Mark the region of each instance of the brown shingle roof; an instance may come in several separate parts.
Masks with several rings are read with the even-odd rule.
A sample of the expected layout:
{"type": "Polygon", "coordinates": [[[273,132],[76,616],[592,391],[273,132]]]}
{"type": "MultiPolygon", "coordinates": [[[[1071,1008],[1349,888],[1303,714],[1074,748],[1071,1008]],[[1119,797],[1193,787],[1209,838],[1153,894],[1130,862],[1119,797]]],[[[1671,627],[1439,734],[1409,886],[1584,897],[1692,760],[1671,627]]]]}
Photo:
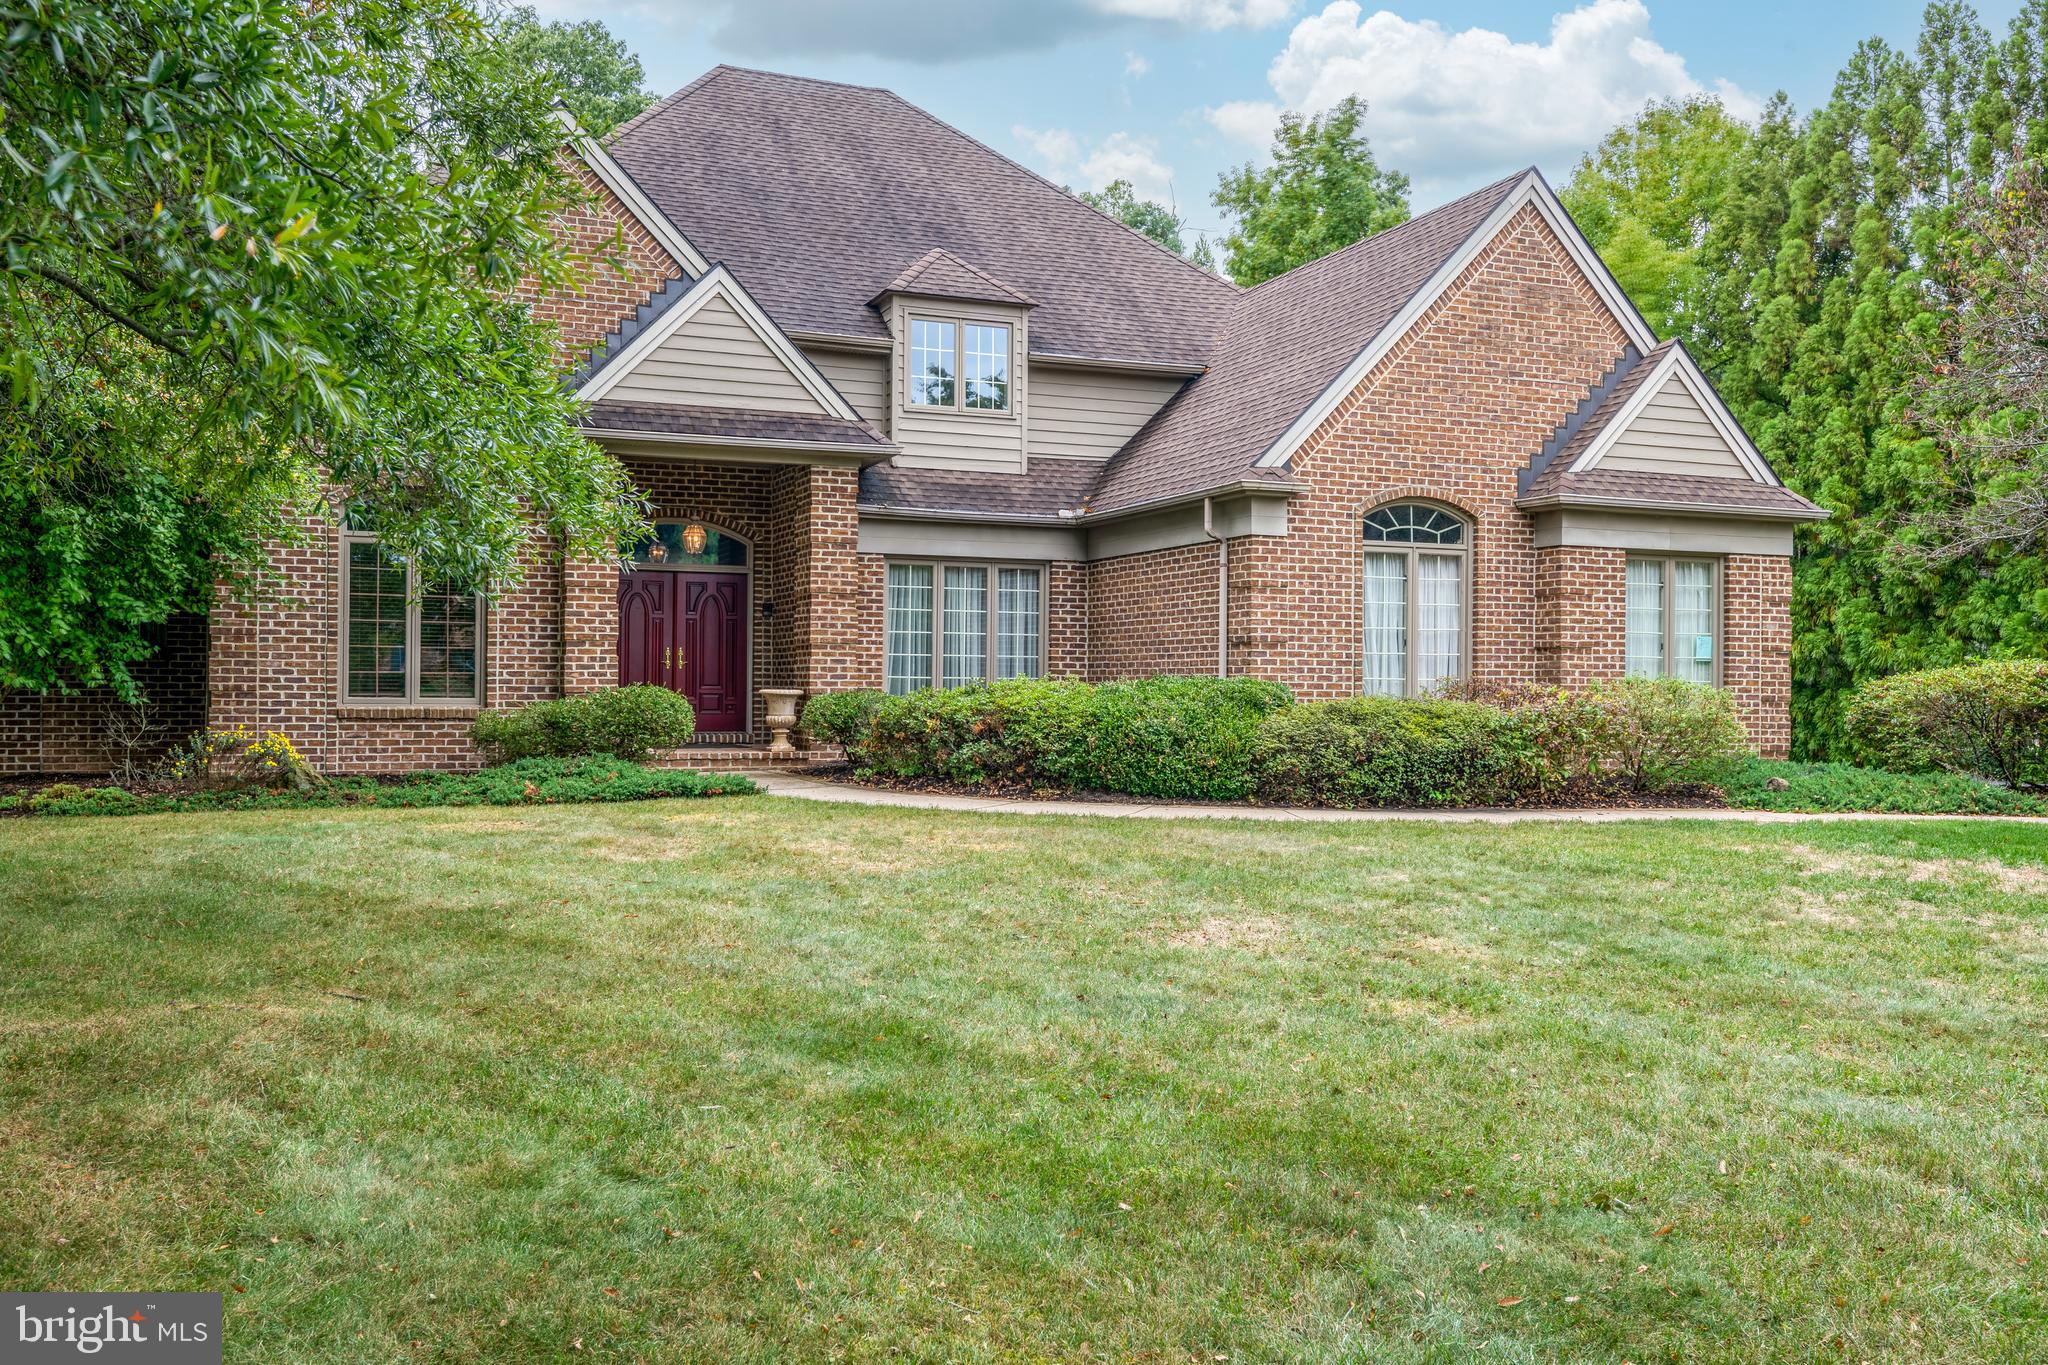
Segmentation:
{"type": "Polygon", "coordinates": [[[928,468],[876,465],[861,471],[859,503],[863,510],[919,511],[1024,520],[1061,521],[1060,513],[1076,509],[1101,471],[1100,461],[1042,457],[1031,460],[1028,474],[972,473],[928,468]]]}
{"type": "Polygon", "coordinates": [[[1033,351],[1200,368],[1239,290],[1186,262],[1036,175],[886,91],[721,66],[622,127],[608,142],[608,151],[707,258],[732,265],[779,324],[792,331],[885,340],[882,322],[869,303],[903,271],[908,254],[942,248],[1036,302],[1031,324],[1033,351]]]}
{"type": "Polygon", "coordinates": [[[872,446],[878,455],[891,452],[896,448],[865,421],[847,421],[821,414],[783,413],[704,405],[634,403],[604,399],[590,405],[580,422],[587,429],[645,433],[650,435],[718,438],[775,443],[872,446]]]}
{"type": "MultiPolygon", "coordinates": [[[[1635,503],[1699,508],[1704,511],[1723,510],[1739,514],[1780,516],[1792,519],[1823,519],[1827,511],[1781,485],[1758,483],[1748,479],[1595,468],[1577,473],[1549,473],[1517,502],[1526,505],[1550,501],[1600,504],[1635,503]]],[[[1552,470],[1566,468],[1565,460],[1558,460],[1552,470]]]]}
{"type": "Polygon", "coordinates": [[[1191,382],[1112,459],[1092,502],[1097,514],[1137,506],[1180,493],[1244,480],[1286,482],[1293,476],[1283,469],[1256,469],[1255,462],[1375,338],[1523,179],[1522,172],[1262,284],[1240,297],[1211,356],[1210,372],[1191,382]]]}
{"type": "Polygon", "coordinates": [[[935,248],[920,257],[888,284],[877,298],[893,293],[900,293],[1031,307],[1034,301],[943,249],[935,248]]]}

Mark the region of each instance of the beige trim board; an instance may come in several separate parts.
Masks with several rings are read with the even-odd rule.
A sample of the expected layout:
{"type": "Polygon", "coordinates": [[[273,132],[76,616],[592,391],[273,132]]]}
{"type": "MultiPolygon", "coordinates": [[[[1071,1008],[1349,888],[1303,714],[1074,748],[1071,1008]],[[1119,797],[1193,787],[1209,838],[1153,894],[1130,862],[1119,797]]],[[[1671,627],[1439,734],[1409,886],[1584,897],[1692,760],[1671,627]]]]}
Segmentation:
{"type": "Polygon", "coordinates": [[[1085,558],[1085,536],[1077,529],[1055,526],[1037,526],[991,521],[961,522],[936,516],[922,520],[861,512],[857,552],[906,559],[1041,561],[1079,561],[1085,558]]]}
{"type": "Polygon", "coordinates": [[[1793,552],[1793,524],[1732,517],[1701,517],[1675,518],[1607,508],[1566,507],[1532,512],[1534,546],[1539,549],[1563,546],[1618,549],[1661,554],[1790,556],[1793,552]]]}
{"type": "Polygon", "coordinates": [[[697,436],[665,436],[661,434],[596,428],[581,428],[582,433],[615,453],[686,461],[774,465],[816,465],[859,468],[889,460],[890,448],[819,443],[776,442],[697,436]]]}
{"type": "Polygon", "coordinates": [[[1087,526],[1086,559],[1096,561],[1158,550],[1249,536],[1285,536],[1288,531],[1288,496],[1256,496],[1241,494],[1234,496],[1213,496],[1210,529],[1205,531],[1201,499],[1138,516],[1087,526]]]}

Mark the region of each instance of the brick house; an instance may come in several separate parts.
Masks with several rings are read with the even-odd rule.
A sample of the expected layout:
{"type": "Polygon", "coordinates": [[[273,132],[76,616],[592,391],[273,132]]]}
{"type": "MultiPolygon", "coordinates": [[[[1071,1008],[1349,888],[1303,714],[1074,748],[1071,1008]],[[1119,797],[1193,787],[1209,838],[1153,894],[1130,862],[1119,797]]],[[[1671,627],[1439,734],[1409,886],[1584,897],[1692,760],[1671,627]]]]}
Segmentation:
{"type": "MultiPolygon", "coordinates": [[[[1252,675],[1285,681],[1303,699],[1425,692],[1449,679],[1570,684],[1628,673],[1677,675],[1729,688],[1762,750],[1788,747],[1790,559],[1795,525],[1825,514],[1781,485],[1682,346],[1655,338],[1533,168],[1248,291],[1205,273],[886,91],[719,67],[597,142],[572,141],[592,201],[561,225],[570,244],[619,259],[578,293],[533,300],[560,328],[587,435],[613,453],[648,497],[657,533],[620,562],[561,562],[537,537],[521,583],[492,603],[424,592],[367,537],[326,524],[280,559],[289,597],[252,609],[223,598],[209,624],[205,703],[212,723],[280,729],[331,772],[474,763],[465,728],[477,710],[626,682],[658,682],[691,696],[704,743],[748,744],[762,732],[764,688],[921,687],[1026,675],[1102,679],[1161,672],[1252,675]]],[[[0,707],[0,768],[47,766],[64,721],[0,707]]]]}

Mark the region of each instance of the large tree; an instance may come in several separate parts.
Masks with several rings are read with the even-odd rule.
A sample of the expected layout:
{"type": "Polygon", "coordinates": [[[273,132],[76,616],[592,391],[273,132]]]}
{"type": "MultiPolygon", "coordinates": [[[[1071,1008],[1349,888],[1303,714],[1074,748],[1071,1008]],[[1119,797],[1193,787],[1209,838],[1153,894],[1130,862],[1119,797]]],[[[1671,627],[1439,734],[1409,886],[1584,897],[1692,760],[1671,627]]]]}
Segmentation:
{"type": "Polygon", "coordinates": [[[1730,115],[1713,97],[1698,97],[1682,101],[1653,103],[1633,120],[1618,127],[1581,161],[1560,196],[1586,236],[1660,335],[1680,335],[1691,321],[1683,313],[1696,289],[1700,250],[1709,226],[1720,217],[1724,200],[1731,191],[1731,172],[1751,133],[1748,125],[1730,115]]]}
{"type": "Polygon", "coordinates": [[[1349,96],[1329,111],[1309,118],[1294,112],[1283,113],[1273,138],[1270,162],[1264,166],[1248,163],[1221,176],[1212,202],[1233,220],[1225,240],[1227,271],[1239,285],[1252,286],[1408,219],[1408,176],[1379,167],[1363,129],[1366,104],[1349,96]]]}
{"type": "Polygon", "coordinates": [[[519,292],[568,278],[547,227],[564,200],[551,83],[495,46],[477,15],[445,0],[40,0],[12,9],[0,59],[0,359],[10,387],[0,411],[0,686],[46,689],[128,681],[127,665],[148,653],[143,628],[176,610],[204,608],[215,574],[247,583],[261,571],[263,542],[292,536],[298,514],[343,502],[425,573],[485,587],[510,581],[535,517],[572,547],[612,546],[637,523],[637,508],[616,464],[578,435],[553,363],[553,333],[530,319],[519,292]]]}
{"type": "Polygon", "coordinates": [[[1964,536],[1964,525],[2001,490],[2014,490],[2015,467],[1969,441],[1999,429],[1999,380],[1983,364],[1997,349],[1960,322],[1997,303],[1983,259],[1985,191],[2048,153],[2048,0],[2028,0],[2002,40],[1993,39],[1966,4],[1933,3],[1911,51],[1870,39],[1850,55],[1827,101],[1801,120],[1780,96],[1742,138],[1714,134],[1711,121],[1653,113],[1617,133],[1572,182],[1573,207],[1600,227],[1607,212],[1635,217],[1677,268],[1644,275],[1628,234],[1607,232],[1602,251],[1664,325],[1693,347],[1766,455],[1792,486],[1830,508],[1830,521],[1800,530],[1792,596],[1794,751],[1819,758],[1842,752],[1841,709],[1852,691],[1869,677],[1976,657],[2048,653],[2048,556],[2014,535],[1964,536]],[[1928,385],[1935,363],[1957,366],[1950,384],[1928,385]],[[1673,193],[1668,213],[1655,203],[1663,185],[1673,193]]]}
{"type": "Polygon", "coordinates": [[[645,77],[641,59],[598,20],[543,22],[531,5],[518,5],[505,12],[497,25],[503,54],[519,68],[535,72],[559,91],[559,97],[585,133],[599,138],[652,103],[654,96],[642,88],[645,77]]]}

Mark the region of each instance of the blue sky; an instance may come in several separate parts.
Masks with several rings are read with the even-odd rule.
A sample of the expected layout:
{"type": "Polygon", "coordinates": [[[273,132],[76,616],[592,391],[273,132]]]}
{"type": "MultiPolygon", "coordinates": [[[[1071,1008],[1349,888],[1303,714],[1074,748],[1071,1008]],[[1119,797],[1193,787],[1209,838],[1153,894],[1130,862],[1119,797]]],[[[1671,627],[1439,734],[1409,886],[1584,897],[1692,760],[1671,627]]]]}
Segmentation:
{"type": "MultiPolygon", "coordinates": [[[[721,61],[887,87],[1038,171],[1082,189],[1123,175],[1151,197],[1171,200],[1194,228],[1214,232],[1219,218],[1207,200],[1221,170],[1259,156],[1280,108],[1319,109],[1352,92],[1370,102],[1367,131],[1383,163],[1410,173],[1419,210],[1533,162],[1558,182],[1601,133],[1652,97],[1711,91],[1744,114],[1780,88],[1803,110],[1822,100],[1858,40],[1875,35],[1905,46],[1916,40],[1922,5],[1915,0],[1803,5],[1788,19],[1783,5],[1759,1],[1583,0],[1541,4],[1262,0],[1011,0],[985,8],[927,0],[532,0],[548,17],[599,18],[638,51],[653,89],[665,93],[721,61]]],[[[1980,0],[1978,13],[2000,34],[2021,0],[1980,0]]]]}

